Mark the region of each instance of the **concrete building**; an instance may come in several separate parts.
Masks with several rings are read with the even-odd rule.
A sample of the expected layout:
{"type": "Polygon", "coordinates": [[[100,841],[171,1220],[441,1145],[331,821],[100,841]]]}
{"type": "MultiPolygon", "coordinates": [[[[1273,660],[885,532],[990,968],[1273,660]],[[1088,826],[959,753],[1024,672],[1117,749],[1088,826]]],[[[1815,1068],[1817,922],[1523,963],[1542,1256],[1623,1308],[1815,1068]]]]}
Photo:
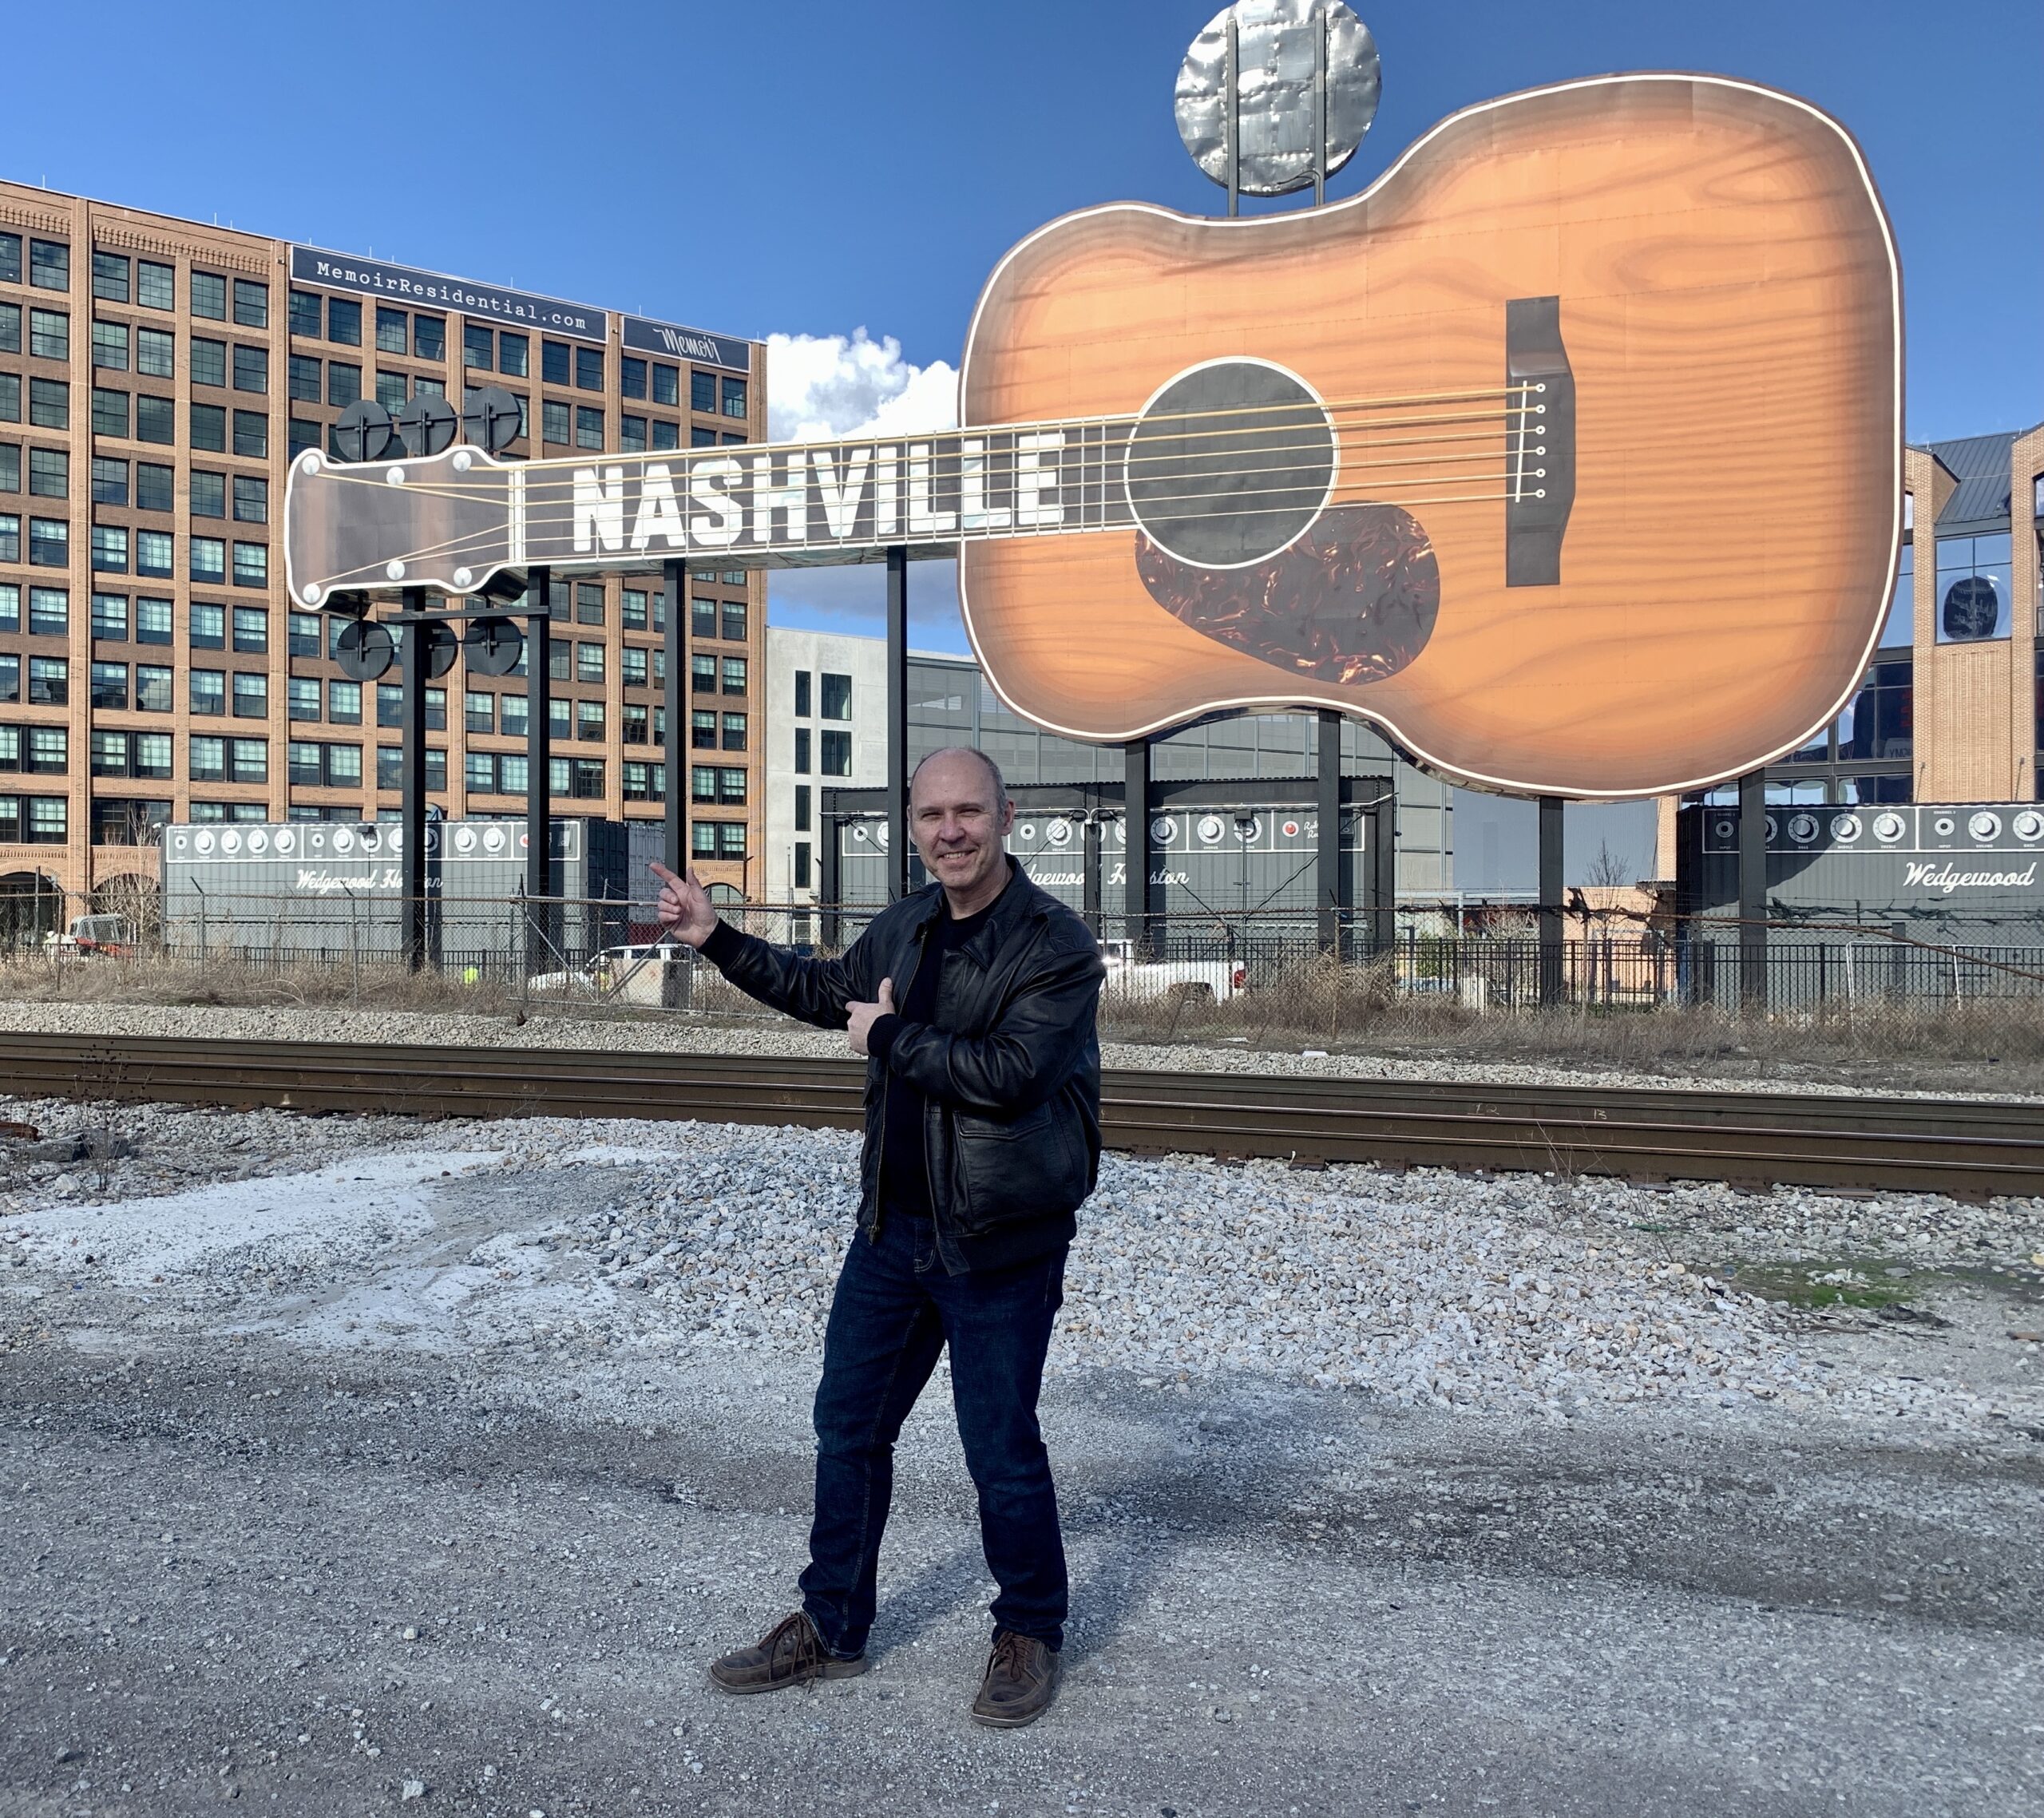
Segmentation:
{"type": "MultiPolygon", "coordinates": [[[[766,634],[766,711],[771,743],[767,761],[766,899],[774,902],[816,903],[822,887],[822,792],[885,786],[885,646],[879,638],[770,628],[766,634]]],[[[945,745],[972,744],[992,754],[1013,786],[1123,783],[1122,748],[1086,744],[1041,731],[1004,705],[971,658],[912,652],[909,667],[909,762],[945,745]]],[[[1198,780],[1218,785],[1315,775],[1317,726],[1312,715],[1241,715],[1194,727],[1153,742],[1152,778],[1159,785],[1198,780]]],[[[1353,776],[1392,774],[1398,790],[1396,887],[1401,897],[1433,901],[1452,890],[1453,826],[1450,789],[1400,760],[1369,729],[1351,723],[1343,727],[1344,772],[1353,776]]]]}
{"type": "MultiPolygon", "coordinates": [[[[288,609],[279,541],[287,461],[301,447],[328,445],[335,418],[359,396],[397,406],[430,391],[459,405],[469,387],[501,384],[525,407],[517,457],[763,440],[766,350],[755,342],[15,184],[0,183],[0,895],[93,892],[156,874],[156,830],[171,821],[374,820],[398,813],[399,695],[395,671],[380,683],[351,682],[331,658],[338,621],[288,609]]],[[[552,668],[554,812],[627,821],[660,818],[667,791],[664,613],[656,573],[556,580],[552,668]]],[[[682,644],[689,667],[691,843],[711,881],[757,896],[765,813],[757,675],[764,656],[764,582],[757,576],[705,569],[691,576],[682,644]]],[[[451,820],[523,813],[526,677],[472,678],[458,665],[429,694],[429,798],[451,820]]]]}

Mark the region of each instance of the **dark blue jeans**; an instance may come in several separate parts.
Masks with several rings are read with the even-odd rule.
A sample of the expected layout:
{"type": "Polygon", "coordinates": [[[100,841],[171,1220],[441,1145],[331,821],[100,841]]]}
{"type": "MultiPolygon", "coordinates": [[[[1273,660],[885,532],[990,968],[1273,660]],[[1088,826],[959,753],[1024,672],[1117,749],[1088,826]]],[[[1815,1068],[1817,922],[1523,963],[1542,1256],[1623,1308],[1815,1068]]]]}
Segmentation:
{"type": "Polygon", "coordinates": [[[977,1495],[984,1555],[1000,1590],[991,1607],[995,1625],[1060,1648],[1069,1593],[1054,1486],[1036,1412],[1048,1338],[1061,1299],[1065,1250],[1004,1269],[948,1275],[937,1255],[932,1223],[889,1213],[877,1243],[856,1234],[841,1273],[826,1329],[824,1367],[814,1410],[818,1448],[810,1563],[799,1579],[806,1609],[832,1651],[847,1656],[862,1652],[875,1611],[877,1558],[892,1494],[893,1444],[948,1342],[958,1431],[977,1495]]]}

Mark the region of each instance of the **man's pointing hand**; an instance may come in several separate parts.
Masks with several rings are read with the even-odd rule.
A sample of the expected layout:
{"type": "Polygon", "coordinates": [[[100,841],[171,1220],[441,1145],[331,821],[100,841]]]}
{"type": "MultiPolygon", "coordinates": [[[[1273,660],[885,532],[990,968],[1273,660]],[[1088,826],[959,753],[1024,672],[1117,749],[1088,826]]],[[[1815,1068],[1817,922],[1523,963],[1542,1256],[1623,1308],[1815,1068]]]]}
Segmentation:
{"type": "Polygon", "coordinates": [[[648,868],[663,883],[657,901],[657,915],[663,926],[674,937],[693,948],[700,948],[716,928],[719,918],[691,866],[685,877],[679,876],[659,862],[652,862],[648,868]]]}

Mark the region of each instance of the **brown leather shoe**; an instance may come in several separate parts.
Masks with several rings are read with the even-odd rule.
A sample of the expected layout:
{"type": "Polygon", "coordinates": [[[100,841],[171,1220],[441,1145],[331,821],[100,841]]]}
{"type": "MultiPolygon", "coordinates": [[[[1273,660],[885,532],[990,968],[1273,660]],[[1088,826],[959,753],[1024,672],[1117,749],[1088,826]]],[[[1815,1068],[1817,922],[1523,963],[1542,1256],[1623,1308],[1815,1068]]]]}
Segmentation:
{"type": "Polygon", "coordinates": [[[984,1681],[970,1712],[976,1721],[990,1727],[1015,1728],[1028,1725],[1049,1707],[1056,1695],[1061,1657],[1042,1642],[1003,1630],[996,1632],[984,1681]]]}
{"type": "Polygon", "coordinates": [[[826,1650],[820,1634],[806,1613],[798,1612],[782,1619],[755,1646],[735,1650],[711,1662],[707,1672],[712,1683],[728,1693],[742,1695],[767,1692],[818,1679],[834,1679],[863,1674],[869,1666],[864,1654],[848,1659],[834,1657],[826,1650]]]}

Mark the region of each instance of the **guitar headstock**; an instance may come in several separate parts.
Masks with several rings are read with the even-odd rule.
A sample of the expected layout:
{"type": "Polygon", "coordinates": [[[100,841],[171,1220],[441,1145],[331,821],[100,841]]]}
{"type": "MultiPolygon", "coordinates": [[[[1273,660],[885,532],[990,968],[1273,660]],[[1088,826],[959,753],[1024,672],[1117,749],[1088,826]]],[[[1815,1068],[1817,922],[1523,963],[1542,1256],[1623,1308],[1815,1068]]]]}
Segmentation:
{"type": "Polygon", "coordinates": [[[423,587],[454,596],[477,592],[499,569],[521,565],[517,532],[522,516],[523,464],[499,461],[477,448],[462,445],[426,457],[345,464],[317,450],[302,450],[291,462],[284,501],[283,539],[287,591],[293,603],[310,610],[321,607],[335,591],[423,587]]]}

